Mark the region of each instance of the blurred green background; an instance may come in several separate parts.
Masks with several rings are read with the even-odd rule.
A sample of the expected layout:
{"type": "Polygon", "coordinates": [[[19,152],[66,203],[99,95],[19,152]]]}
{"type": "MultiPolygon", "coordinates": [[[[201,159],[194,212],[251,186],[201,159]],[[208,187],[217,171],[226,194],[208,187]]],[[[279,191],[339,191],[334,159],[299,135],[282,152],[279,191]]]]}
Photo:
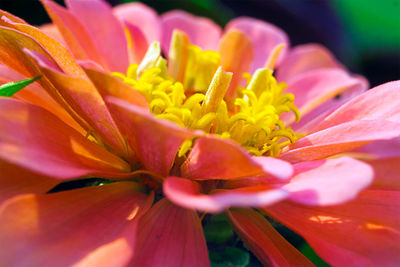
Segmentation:
{"type": "MultiPolygon", "coordinates": [[[[351,71],[362,74],[368,78],[373,86],[389,81],[400,79],[400,0],[147,0],[142,2],[152,7],[160,13],[173,9],[182,9],[197,15],[206,16],[223,26],[231,19],[238,16],[252,16],[273,23],[287,32],[293,45],[314,42],[321,43],[328,47],[351,71]]],[[[23,18],[31,24],[39,25],[48,22],[49,19],[38,0],[0,0],[0,8],[8,11],[23,18]]],[[[132,1],[130,0],[107,0],[112,5],[132,1]]],[[[64,0],[55,0],[60,4],[64,0]]]]}

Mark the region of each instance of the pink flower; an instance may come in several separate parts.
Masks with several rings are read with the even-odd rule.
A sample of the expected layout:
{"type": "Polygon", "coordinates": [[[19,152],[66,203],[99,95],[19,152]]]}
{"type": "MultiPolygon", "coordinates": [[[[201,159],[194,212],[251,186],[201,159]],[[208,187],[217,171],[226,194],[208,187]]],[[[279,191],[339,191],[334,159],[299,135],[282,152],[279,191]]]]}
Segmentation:
{"type": "Polygon", "coordinates": [[[159,17],[153,10],[139,3],[118,6],[113,10],[102,1],[68,0],[66,9],[50,1],[42,0],[57,29],[52,24],[38,29],[3,11],[0,15],[0,79],[6,82],[42,74],[41,80],[15,95],[14,99],[0,98],[0,201],[0,243],[5,245],[0,252],[0,263],[7,265],[103,265],[122,266],[209,265],[206,245],[197,211],[226,212],[234,228],[246,244],[265,265],[310,265],[309,261],[284,239],[255,208],[281,222],[302,235],[322,258],[332,265],[352,264],[356,266],[393,265],[399,261],[399,198],[398,183],[399,165],[400,105],[400,82],[391,82],[364,92],[368,85],[362,77],[352,75],[324,48],[318,45],[304,45],[290,49],[287,35],[275,26],[249,18],[238,18],[230,22],[224,32],[210,20],[193,16],[182,11],[172,11],[159,17]],[[89,177],[107,178],[113,183],[46,194],[60,182],[89,177]],[[160,46],[152,41],[159,41],[167,59],[161,57],[160,46]],[[249,77],[246,85],[242,75],[249,77]]]}

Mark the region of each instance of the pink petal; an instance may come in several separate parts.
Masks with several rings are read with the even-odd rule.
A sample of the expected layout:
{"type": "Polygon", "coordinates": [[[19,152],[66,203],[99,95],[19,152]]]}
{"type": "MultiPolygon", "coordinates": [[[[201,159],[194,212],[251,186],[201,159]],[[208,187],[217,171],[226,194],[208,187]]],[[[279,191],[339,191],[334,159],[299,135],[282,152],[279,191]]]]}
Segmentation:
{"type": "Polygon", "coordinates": [[[113,15],[111,7],[104,1],[100,0],[94,0],[90,1],[82,0],[66,0],[66,3],[69,9],[81,22],[89,33],[90,37],[96,45],[100,54],[105,60],[110,70],[125,73],[129,65],[129,58],[127,44],[124,31],[121,24],[117,18],[113,15]]]}
{"type": "Polygon", "coordinates": [[[161,23],[157,13],[151,8],[139,2],[130,3],[119,5],[114,8],[114,15],[122,21],[126,21],[134,25],[140,29],[144,34],[148,43],[151,43],[155,41],[159,41],[161,38],[160,29],[161,31],[161,23]]]}
{"type": "Polygon", "coordinates": [[[134,183],[124,182],[94,187],[89,187],[50,194],[30,195],[19,196],[8,201],[0,208],[0,244],[8,244],[0,250],[0,264],[7,266],[55,266],[59,265],[66,266],[97,266],[101,265],[112,266],[125,266],[135,252],[136,229],[140,218],[151,205],[152,199],[146,197],[143,193],[138,193],[134,183]]]}
{"type": "Polygon", "coordinates": [[[278,60],[278,64],[284,57],[289,46],[289,40],[285,32],[273,25],[263,21],[248,17],[240,17],[232,20],[226,27],[226,31],[233,30],[231,29],[239,30],[245,33],[247,37],[251,40],[254,48],[254,55],[256,55],[250,69],[250,73],[252,73],[258,68],[264,67],[271,53],[276,46],[284,43],[286,47],[283,50],[278,60]]]}
{"type": "Polygon", "coordinates": [[[1,160],[0,163],[0,204],[5,200],[12,197],[20,194],[31,193],[45,193],[51,189],[55,186],[60,182],[59,180],[46,177],[33,173],[26,169],[8,163],[1,160]]]}
{"type": "Polygon", "coordinates": [[[271,225],[262,215],[255,211],[250,209],[234,209],[227,213],[236,233],[238,234],[243,241],[265,266],[288,266],[286,267],[295,266],[314,266],[310,261],[297,250],[276,231],[271,225]]]}
{"type": "Polygon", "coordinates": [[[130,47],[128,44],[129,51],[132,59],[131,62],[139,64],[142,60],[149,46],[149,45],[144,34],[140,28],[131,23],[127,21],[124,21],[124,24],[129,33],[130,39],[130,47]]]}
{"type": "Polygon", "coordinates": [[[353,120],[380,120],[378,119],[400,122],[400,81],[393,81],[373,88],[353,99],[342,106],[328,117],[321,123],[317,129],[325,129],[329,127],[353,120]]]}
{"type": "Polygon", "coordinates": [[[41,108],[15,100],[7,98],[0,98],[0,130],[0,158],[5,161],[15,164],[41,174],[52,177],[64,179],[79,177],[87,175],[96,175],[102,177],[124,177],[130,171],[130,167],[127,163],[93,142],[88,140],[77,132],[65,124],[52,114],[41,108]]]}
{"type": "Polygon", "coordinates": [[[221,36],[221,28],[217,25],[211,20],[207,18],[203,17],[198,17],[184,11],[178,10],[174,10],[163,14],[161,17],[162,32],[161,43],[164,52],[168,52],[170,44],[173,31],[176,29],[183,31],[189,38],[192,44],[199,46],[205,50],[217,50],[219,40],[221,36]]]}
{"type": "Polygon", "coordinates": [[[199,183],[184,178],[172,177],[168,177],[163,184],[163,191],[168,199],[177,205],[190,209],[194,209],[207,212],[214,213],[222,212],[222,211],[231,207],[264,207],[275,203],[287,198],[288,194],[285,190],[272,188],[267,186],[244,187],[231,190],[224,190],[209,194],[205,194],[201,193],[201,188],[199,183]]]}
{"type": "Polygon", "coordinates": [[[335,126],[309,135],[299,140],[291,146],[290,146],[288,151],[281,154],[279,158],[293,163],[301,161],[321,159],[340,153],[352,150],[356,148],[377,140],[387,140],[400,136],[400,124],[389,121],[381,120],[361,120],[359,121],[352,121],[335,126]]]}
{"type": "Polygon", "coordinates": [[[374,174],[373,169],[367,164],[349,157],[343,157],[339,158],[316,161],[304,162],[294,165],[295,169],[295,176],[285,185],[282,188],[290,192],[290,200],[307,205],[335,205],[344,203],[355,198],[359,192],[371,184],[374,174]]]}
{"type": "Polygon", "coordinates": [[[171,266],[210,266],[206,243],[199,218],[195,211],[183,209],[172,204],[164,198],[158,202],[140,219],[139,228],[137,239],[137,248],[134,259],[129,266],[152,266],[156,267],[171,266]]]}
{"type": "Polygon", "coordinates": [[[332,53],[328,49],[321,45],[317,44],[306,44],[296,46],[292,49],[282,61],[277,70],[276,74],[277,80],[286,82],[298,75],[314,70],[332,68],[336,69],[337,68],[345,70],[343,66],[337,61],[332,53]]]}
{"type": "Polygon", "coordinates": [[[52,1],[46,0],[42,0],[41,2],[55,25],[56,25],[62,36],[72,53],[77,59],[84,60],[90,59],[102,65],[106,65],[105,60],[101,57],[97,48],[94,42],[87,31],[77,17],[68,10],[52,1]]]}
{"type": "Polygon", "coordinates": [[[302,116],[303,116],[319,106],[325,103],[347,90],[353,91],[366,90],[366,85],[363,78],[353,77],[341,69],[322,69],[320,70],[311,71],[297,76],[288,82],[288,87],[286,92],[294,94],[295,98],[295,104],[298,108],[302,116]]]}
{"type": "Polygon", "coordinates": [[[266,157],[251,157],[247,151],[231,141],[211,136],[205,136],[197,139],[194,144],[193,148],[186,161],[181,165],[182,176],[200,180],[211,179],[235,179],[245,177],[270,174],[282,179],[287,179],[292,175],[293,170],[290,164],[280,160],[266,157]]]}
{"type": "Polygon", "coordinates": [[[127,139],[129,146],[135,151],[137,156],[146,169],[162,175],[167,175],[173,164],[179,148],[185,140],[193,138],[195,134],[187,130],[182,128],[171,122],[164,120],[155,118],[153,115],[146,111],[121,99],[110,97],[105,101],[109,104],[111,112],[118,122],[118,126],[122,133],[127,139]]]}
{"type": "Polygon", "coordinates": [[[396,139],[378,141],[371,143],[359,148],[356,149],[352,152],[358,153],[367,154],[367,157],[370,157],[380,159],[396,157],[400,157],[400,138],[394,138],[396,139]]]}
{"type": "Polygon", "coordinates": [[[400,261],[400,193],[396,191],[375,191],[369,190],[363,192],[357,199],[349,203],[332,207],[308,207],[288,202],[280,203],[265,209],[267,213],[283,223],[290,228],[303,236],[320,257],[333,266],[396,266],[400,261]]]}

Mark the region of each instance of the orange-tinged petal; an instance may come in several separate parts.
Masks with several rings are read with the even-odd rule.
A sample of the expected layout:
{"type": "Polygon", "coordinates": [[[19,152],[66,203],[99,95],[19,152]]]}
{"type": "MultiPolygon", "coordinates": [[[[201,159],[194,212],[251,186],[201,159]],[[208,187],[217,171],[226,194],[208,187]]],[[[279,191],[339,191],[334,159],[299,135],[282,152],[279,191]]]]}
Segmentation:
{"type": "MultiPolygon", "coordinates": [[[[45,90],[36,82],[31,84],[22,90],[16,93],[13,97],[44,108],[49,111],[53,113],[63,121],[75,129],[83,134],[85,134],[84,130],[57,102],[53,100],[45,90]]],[[[0,65],[0,83],[13,82],[22,80],[27,78],[23,76],[3,65],[0,65]]]]}
{"type": "Polygon", "coordinates": [[[282,51],[278,59],[278,63],[282,60],[286,53],[286,51],[289,47],[289,40],[285,32],[273,25],[263,21],[248,17],[240,17],[234,19],[227,24],[226,29],[227,31],[234,30],[238,30],[246,34],[246,35],[251,41],[253,45],[255,55],[254,60],[251,65],[250,72],[252,73],[258,68],[264,67],[270,57],[271,53],[277,45],[282,44],[286,45],[282,51]]]}
{"type": "Polygon", "coordinates": [[[55,61],[60,68],[67,74],[80,77],[85,75],[83,71],[75,61],[74,57],[70,53],[67,49],[56,40],[38,29],[30,25],[24,24],[15,23],[9,20],[0,19],[0,25],[6,26],[12,28],[28,35],[41,45],[49,54],[55,61]]]}
{"type": "Polygon", "coordinates": [[[357,199],[346,204],[330,207],[308,207],[288,202],[282,202],[263,210],[304,237],[319,256],[333,266],[396,266],[400,261],[400,193],[395,191],[366,190],[357,199]]]}
{"type": "Polygon", "coordinates": [[[137,240],[137,248],[134,259],[129,266],[150,266],[154,267],[175,266],[195,266],[197,267],[210,266],[206,243],[198,215],[195,211],[181,208],[172,204],[164,198],[158,202],[140,219],[137,240]]]}
{"type": "Polygon", "coordinates": [[[230,30],[224,35],[220,41],[219,46],[219,52],[221,55],[221,64],[224,70],[228,72],[233,72],[233,77],[230,86],[227,93],[227,97],[235,97],[236,93],[236,89],[243,79],[242,74],[250,70],[249,69],[254,57],[254,53],[253,46],[251,42],[244,33],[236,30],[230,30]]]}
{"type": "Polygon", "coordinates": [[[88,59],[93,60],[104,66],[105,66],[105,61],[99,54],[98,50],[95,45],[93,41],[86,30],[83,26],[81,22],[68,10],[52,1],[45,0],[41,0],[42,3],[53,22],[56,25],[62,36],[72,53],[77,59],[84,60],[88,59]]]}
{"type": "Polygon", "coordinates": [[[89,134],[96,134],[96,137],[100,136],[102,141],[108,144],[113,151],[123,155],[126,150],[124,146],[121,142],[122,138],[115,123],[108,110],[100,94],[92,83],[86,79],[71,77],[51,69],[39,62],[41,68],[41,72],[51,81],[63,97],[79,115],[87,121],[95,132],[89,134]]]}
{"type": "Polygon", "coordinates": [[[139,27],[127,21],[123,21],[123,22],[125,26],[125,32],[127,36],[128,42],[128,46],[131,60],[129,61],[132,63],[137,63],[139,64],[145,55],[146,52],[149,45],[149,44],[146,39],[144,34],[139,27]]]}
{"type": "Polygon", "coordinates": [[[0,208],[0,243],[9,245],[1,247],[0,256],[0,264],[7,266],[55,266],[59,265],[66,266],[97,266],[101,265],[114,266],[125,266],[135,252],[136,231],[139,219],[150,207],[152,199],[137,191],[134,183],[122,182],[94,187],[90,187],[49,194],[29,195],[18,196],[6,202],[0,208]]]}
{"type": "Polygon", "coordinates": [[[208,136],[198,138],[195,142],[194,146],[187,159],[181,166],[182,176],[194,179],[204,180],[211,179],[235,179],[260,175],[266,175],[270,174],[282,179],[287,179],[292,175],[293,170],[291,165],[281,160],[265,157],[251,157],[248,152],[236,144],[229,140],[208,136]]]}
{"type": "Polygon", "coordinates": [[[199,183],[185,178],[173,177],[168,177],[163,184],[163,191],[168,199],[177,205],[190,209],[194,209],[211,213],[219,213],[231,207],[264,207],[275,203],[285,199],[289,196],[288,192],[282,189],[277,189],[264,185],[250,186],[228,190],[223,189],[207,194],[201,193],[201,187],[199,183]]]}
{"type": "Polygon", "coordinates": [[[97,48],[101,56],[105,61],[110,71],[115,71],[124,73],[127,69],[129,65],[129,57],[126,37],[121,23],[113,14],[111,7],[104,1],[98,0],[91,1],[81,0],[65,0],[66,4],[69,9],[80,21],[83,24],[97,48]]]}
{"type": "Polygon", "coordinates": [[[129,3],[118,5],[114,8],[114,13],[116,17],[123,21],[127,21],[132,24],[138,27],[144,34],[148,43],[160,40],[160,34],[161,26],[159,17],[157,13],[151,8],[139,2],[135,2],[133,3],[129,3]]]}
{"type": "Polygon", "coordinates": [[[170,42],[174,30],[179,30],[185,33],[189,38],[190,42],[200,47],[205,50],[217,50],[218,44],[221,34],[221,28],[211,20],[207,18],[203,17],[197,17],[191,14],[184,11],[178,10],[174,10],[164,13],[161,17],[161,43],[162,47],[165,52],[169,51],[170,42]]]}
{"type": "Polygon", "coordinates": [[[20,194],[33,193],[46,193],[60,182],[59,180],[42,176],[32,172],[28,170],[6,162],[0,160],[0,203],[7,199],[20,194]]]}
{"type": "Polygon", "coordinates": [[[292,162],[297,162],[307,160],[312,160],[321,159],[340,153],[352,150],[356,148],[378,140],[388,140],[400,136],[400,124],[389,121],[381,120],[357,120],[341,124],[309,135],[297,141],[286,151],[279,156],[279,158],[292,162]]]}
{"type": "Polygon", "coordinates": [[[155,118],[150,112],[129,103],[121,99],[110,97],[105,101],[110,105],[110,110],[118,124],[119,129],[146,169],[162,175],[167,175],[173,164],[179,148],[185,140],[193,138],[196,134],[178,126],[171,122],[164,120],[155,118]]]}
{"type": "Polygon", "coordinates": [[[123,82],[119,79],[106,73],[91,69],[84,68],[84,70],[104,99],[107,99],[107,97],[111,96],[122,99],[132,104],[145,109],[148,110],[148,104],[144,96],[130,86],[123,82]]]}
{"type": "MultiPolygon", "coordinates": [[[[35,54],[40,57],[42,61],[50,62],[50,65],[56,65],[56,64],[49,54],[35,41],[27,35],[12,29],[0,26],[0,61],[12,69],[16,71],[25,77],[33,77],[39,75],[40,71],[35,61],[30,57],[35,54]],[[29,50],[29,54],[25,52],[29,50]]],[[[90,129],[89,125],[80,118],[80,116],[76,114],[60,95],[46,77],[42,77],[37,82],[63,107],[67,110],[70,115],[85,129],[90,129]]]]}
{"type": "Polygon", "coordinates": [[[0,98],[0,130],[0,157],[5,161],[21,166],[38,173],[52,177],[64,179],[79,177],[87,175],[96,175],[102,177],[115,177],[126,176],[130,170],[130,166],[124,161],[117,157],[98,145],[86,139],[76,131],[65,124],[52,114],[41,108],[16,100],[8,98],[0,98]]]}
{"type": "Polygon", "coordinates": [[[265,266],[289,267],[294,266],[314,266],[310,261],[297,250],[276,231],[271,225],[262,215],[255,211],[250,209],[234,209],[227,212],[229,220],[230,220],[236,232],[244,242],[257,257],[265,266]]]}
{"type": "Polygon", "coordinates": [[[337,61],[332,53],[327,49],[323,46],[318,44],[307,44],[303,45],[296,46],[290,51],[279,65],[276,74],[277,80],[286,82],[290,80],[296,76],[313,70],[322,69],[333,68],[337,68],[345,70],[343,66],[337,61]]]}
{"type": "Polygon", "coordinates": [[[65,45],[65,42],[63,38],[56,25],[52,23],[46,23],[48,24],[44,24],[38,27],[40,31],[44,32],[47,35],[55,39],[62,44],[65,45]]]}

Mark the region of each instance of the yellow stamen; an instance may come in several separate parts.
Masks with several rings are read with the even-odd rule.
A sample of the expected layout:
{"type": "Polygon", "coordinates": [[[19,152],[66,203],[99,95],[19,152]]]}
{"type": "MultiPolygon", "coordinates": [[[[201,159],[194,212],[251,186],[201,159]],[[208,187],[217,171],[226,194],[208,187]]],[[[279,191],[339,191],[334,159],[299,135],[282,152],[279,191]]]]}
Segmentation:
{"type": "MultiPolygon", "coordinates": [[[[253,76],[247,73],[243,75],[247,81],[246,86],[238,86],[236,97],[229,110],[225,99],[232,77],[232,73],[228,73],[217,67],[220,61],[220,56],[216,52],[204,51],[197,47],[189,44],[187,36],[176,30],[172,39],[168,62],[160,56],[156,57],[157,51],[157,45],[148,51],[149,56],[139,66],[135,65],[130,66],[126,76],[119,73],[115,75],[144,95],[149,104],[150,110],[156,117],[169,120],[181,126],[195,130],[199,130],[234,140],[245,148],[249,153],[259,156],[278,156],[281,149],[299,139],[301,135],[295,134],[290,127],[286,127],[281,118],[282,113],[293,112],[299,120],[300,114],[294,103],[294,95],[284,92],[286,84],[277,82],[270,69],[265,68],[256,70],[253,76]]],[[[179,157],[185,156],[190,150],[193,144],[192,140],[186,140],[182,145],[178,153],[179,157]]],[[[278,46],[275,50],[275,62],[283,46],[278,46]]],[[[271,58],[270,67],[274,64],[271,58]]]]}

